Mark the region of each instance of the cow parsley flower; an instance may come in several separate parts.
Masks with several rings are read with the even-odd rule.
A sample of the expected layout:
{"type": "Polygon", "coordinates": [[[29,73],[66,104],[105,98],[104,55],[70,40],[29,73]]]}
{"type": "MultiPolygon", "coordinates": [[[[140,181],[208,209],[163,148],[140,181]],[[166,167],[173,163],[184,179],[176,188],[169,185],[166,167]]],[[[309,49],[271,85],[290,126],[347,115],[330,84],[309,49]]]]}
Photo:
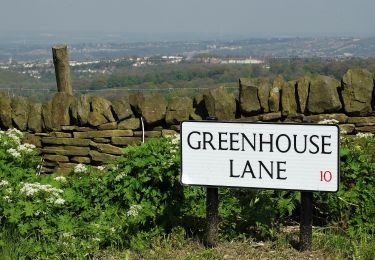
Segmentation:
{"type": "Polygon", "coordinates": [[[329,125],[333,124],[334,125],[339,123],[339,121],[335,119],[325,119],[323,120],[318,122],[318,124],[324,124],[329,125]]]}
{"type": "Polygon", "coordinates": [[[100,171],[102,171],[106,168],[103,166],[97,166],[97,169],[100,171]]]}
{"type": "Polygon", "coordinates": [[[370,133],[357,133],[356,136],[358,138],[365,138],[374,137],[374,134],[370,133]]]}
{"type": "Polygon", "coordinates": [[[16,149],[12,148],[9,148],[7,151],[10,155],[16,158],[20,157],[21,156],[20,151],[19,153],[16,149]]]}
{"type": "Polygon", "coordinates": [[[6,186],[10,183],[6,180],[2,180],[1,182],[0,180],[0,187],[6,186]]]}
{"type": "Polygon", "coordinates": [[[115,181],[119,181],[127,175],[123,172],[122,172],[115,177],[115,181]]]}
{"type": "Polygon", "coordinates": [[[56,181],[61,182],[66,182],[66,178],[63,176],[57,176],[53,179],[56,181]]]}
{"type": "Polygon", "coordinates": [[[65,202],[65,200],[61,198],[59,198],[55,200],[54,203],[54,204],[59,205],[63,205],[65,202]]]}
{"type": "Polygon", "coordinates": [[[25,152],[27,153],[34,152],[32,151],[36,148],[35,145],[27,143],[26,143],[19,145],[17,149],[17,150],[21,152],[25,152]]]}
{"type": "Polygon", "coordinates": [[[36,182],[34,183],[24,183],[23,186],[20,191],[23,193],[27,196],[32,196],[37,193],[41,191],[49,193],[56,197],[60,195],[59,194],[63,193],[63,190],[55,188],[52,186],[48,184],[46,184],[44,185],[36,182]]]}
{"type": "Polygon", "coordinates": [[[140,205],[132,205],[129,209],[126,214],[127,214],[128,217],[131,216],[135,217],[138,216],[140,210],[142,210],[142,206],[140,205]]]}
{"type": "Polygon", "coordinates": [[[74,173],[86,173],[87,171],[87,169],[85,165],[83,164],[79,164],[75,166],[74,169],[74,173]]]}

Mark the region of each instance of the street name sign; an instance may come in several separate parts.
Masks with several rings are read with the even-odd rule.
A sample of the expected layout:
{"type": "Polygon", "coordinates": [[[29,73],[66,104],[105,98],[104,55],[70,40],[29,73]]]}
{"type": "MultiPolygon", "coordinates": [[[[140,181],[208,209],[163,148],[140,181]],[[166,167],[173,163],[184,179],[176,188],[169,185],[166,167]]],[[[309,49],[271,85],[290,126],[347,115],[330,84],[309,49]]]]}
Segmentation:
{"type": "Polygon", "coordinates": [[[271,189],[306,191],[320,191],[337,192],[339,182],[339,130],[338,125],[303,124],[259,123],[229,122],[201,121],[183,121],[181,125],[181,182],[185,185],[212,186],[217,187],[241,187],[271,189]]]}

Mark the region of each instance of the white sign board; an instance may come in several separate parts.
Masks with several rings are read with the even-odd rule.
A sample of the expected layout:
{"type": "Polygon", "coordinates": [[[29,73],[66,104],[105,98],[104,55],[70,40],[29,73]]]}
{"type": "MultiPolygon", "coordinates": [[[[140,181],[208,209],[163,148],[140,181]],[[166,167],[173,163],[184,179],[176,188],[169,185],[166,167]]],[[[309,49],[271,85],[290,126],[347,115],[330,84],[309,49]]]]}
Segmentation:
{"type": "Polygon", "coordinates": [[[197,122],[187,121],[181,123],[181,182],[185,185],[240,187],[313,191],[327,191],[334,192],[338,191],[339,175],[339,128],[335,125],[303,124],[251,123],[237,123],[206,121],[197,122]]]}

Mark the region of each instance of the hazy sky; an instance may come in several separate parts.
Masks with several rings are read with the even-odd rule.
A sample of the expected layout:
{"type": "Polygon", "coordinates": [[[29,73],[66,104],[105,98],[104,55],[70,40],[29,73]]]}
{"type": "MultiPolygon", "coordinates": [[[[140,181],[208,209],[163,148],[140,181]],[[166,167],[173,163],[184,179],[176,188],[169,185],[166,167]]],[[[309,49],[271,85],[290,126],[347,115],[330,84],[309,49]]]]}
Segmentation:
{"type": "Polygon", "coordinates": [[[187,32],[202,33],[237,34],[252,36],[277,36],[288,35],[295,36],[318,35],[366,35],[375,36],[374,16],[375,6],[375,0],[0,0],[0,32],[30,31],[49,32],[109,32],[164,33],[182,33],[187,32]]]}

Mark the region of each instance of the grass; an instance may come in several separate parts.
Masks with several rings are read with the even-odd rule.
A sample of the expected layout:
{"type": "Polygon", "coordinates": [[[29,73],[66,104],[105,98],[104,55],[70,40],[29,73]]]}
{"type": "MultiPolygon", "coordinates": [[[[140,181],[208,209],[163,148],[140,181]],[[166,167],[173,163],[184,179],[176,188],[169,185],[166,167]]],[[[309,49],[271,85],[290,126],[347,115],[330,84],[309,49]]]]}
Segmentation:
{"type": "Polygon", "coordinates": [[[239,239],[231,241],[221,241],[216,248],[210,249],[205,248],[202,242],[195,238],[187,238],[182,234],[172,234],[168,236],[154,238],[148,248],[140,250],[129,250],[121,252],[113,251],[105,251],[95,256],[95,259],[182,259],[190,260],[201,259],[375,259],[375,242],[374,237],[365,235],[351,239],[342,232],[332,228],[314,228],[313,233],[313,249],[308,252],[301,252],[296,249],[298,242],[298,227],[291,229],[286,229],[278,234],[274,240],[264,241],[258,241],[251,239],[239,239]]]}

